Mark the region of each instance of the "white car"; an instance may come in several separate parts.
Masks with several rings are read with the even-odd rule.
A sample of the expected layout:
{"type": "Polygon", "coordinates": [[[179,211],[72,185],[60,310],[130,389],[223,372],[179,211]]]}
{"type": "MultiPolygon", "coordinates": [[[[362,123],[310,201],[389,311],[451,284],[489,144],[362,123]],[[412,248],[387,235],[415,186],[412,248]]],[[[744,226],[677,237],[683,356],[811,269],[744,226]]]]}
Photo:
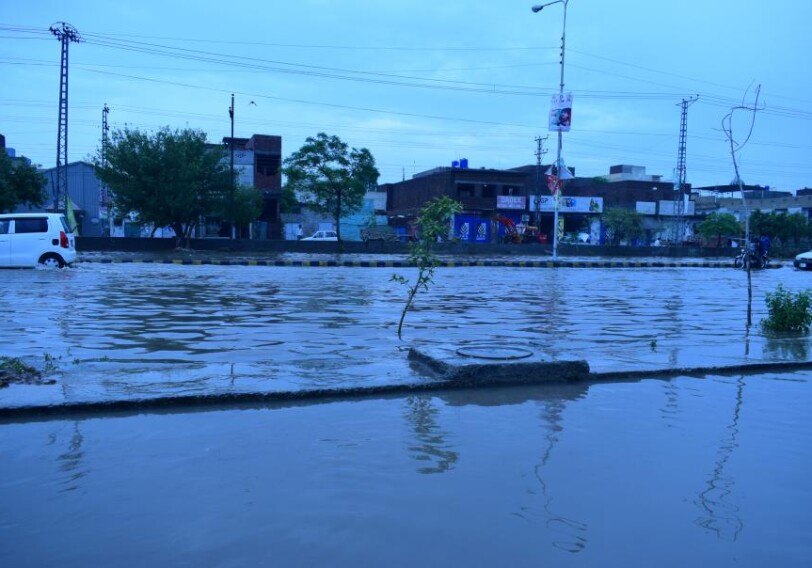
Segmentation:
{"type": "Polygon", "coordinates": [[[803,270],[812,270],[812,251],[808,251],[795,256],[793,263],[796,268],[803,270]]]}
{"type": "Polygon", "coordinates": [[[336,232],[332,231],[322,230],[315,232],[312,236],[301,239],[303,241],[337,241],[338,239],[336,232]]]}
{"type": "Polygon", "coordinates": [[[62,268],[73,263],[76,259],[75,238],[63,215],[56,213],[21,213],[17,214],[0,214],[0,268],[34,268],[38,266],[62,268]]]}

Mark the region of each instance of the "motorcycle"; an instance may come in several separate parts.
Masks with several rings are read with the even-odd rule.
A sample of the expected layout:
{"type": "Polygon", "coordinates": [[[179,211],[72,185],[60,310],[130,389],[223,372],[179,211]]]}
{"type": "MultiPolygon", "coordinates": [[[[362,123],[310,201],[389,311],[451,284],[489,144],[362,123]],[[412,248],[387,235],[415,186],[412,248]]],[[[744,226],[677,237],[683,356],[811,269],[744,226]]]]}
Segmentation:
{"type": "Polygon", "coordinates": [[[734,268],[757,270],[767,268],[769,263],[769,259],[767,253],[752,246],[747,247],[743,247],[739,255],[734,260],[734,268]]]}

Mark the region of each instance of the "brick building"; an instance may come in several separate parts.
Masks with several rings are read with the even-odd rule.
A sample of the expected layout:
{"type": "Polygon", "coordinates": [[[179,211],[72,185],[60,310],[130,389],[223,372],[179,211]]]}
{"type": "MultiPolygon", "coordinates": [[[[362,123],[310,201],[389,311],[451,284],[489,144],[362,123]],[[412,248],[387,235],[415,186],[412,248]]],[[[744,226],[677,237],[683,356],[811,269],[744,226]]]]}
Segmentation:
{"type": "Polygon", "coordinates": [[[278,239],[282,237],[282,224],[280,212],[280,199],[282,187],[281,167],[282,163],[282,136],[255,134],[248,138],[222,138],[229,160],[232,147],[234,154],[234,166],[238,183],[246,186],[253,187],[262,192],[264,200],[263,211],[258,221],[260,238],[278,239]]]}
{"type": "MultiPolygon", "coordinates": [[[[406,219],[415,217],[426,202],[436,197],[447,196],[460,202],[469,228],[472,223],[479,228],[478,237],[469,232],[470,240],[493,241],[504,235],[503,228],[489,222],[496,218],[507,218],[515,224],[535,226],[542,235],[551,235],[554,213],[554,202],[548,189],[546,173],[551,166],[527,165],[505,170],[483,168],[441,167],[417,174],[408,180],[382,185],[381,190],[386,191],[388,200],[387,211],[391,219],[406,219]]],[[[643,215],[646,241],[665,236],[666,226],[674,216],[675,200],[683,205],[682,210],[687,217],[693,214],[692,204],[688,200],[690,185],[681,196],[676,195],[673,182],[662,182],[662,176],[647,175],[641,166],[618,165],[611,168],[608,175],[591,178],[575,178],[566,181],[559,206],[559,223],[563,222],[563,234],[588,234],[592,243],[601,241],[600,215],[608,208],[621,208],[637,211],[643,215]]],[[[575,176],[575,169],[569,168],[571,174],[575,176]]]]}

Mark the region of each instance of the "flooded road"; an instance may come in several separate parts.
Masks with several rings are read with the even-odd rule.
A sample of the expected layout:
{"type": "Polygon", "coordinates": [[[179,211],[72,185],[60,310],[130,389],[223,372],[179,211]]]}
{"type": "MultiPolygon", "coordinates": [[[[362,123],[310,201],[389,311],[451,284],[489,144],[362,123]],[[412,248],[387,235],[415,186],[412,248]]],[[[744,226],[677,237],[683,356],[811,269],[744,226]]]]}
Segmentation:
{"type": "Polygon", "coordinates": [[[99,415],[0,425],[0,503],[0,564],[7,566],[393,566],[718,567],[808,566],[812,551],[812,418],[812,372],[777,375],[643,380],[639,382],[518,387],[287,405],[255,405],[217,410],[99,415]]]}
{"type": "MultiPolygon", "coordinates": [[[[292,566],[629,566],[802,567],[812,559],[812,371],[514,387],[308,401],[154,409],[149,411],[13,417],[0,420],[0,566],[292,566]]],[[[394,272],[413,277],[406,269],[92,264],[62,271],[4,271],[0,313],[0,354],[43,363],[57,382],[52,385],[13,385],[0,391],[0,406],[232,392],[271,392],[359,385],[411,384],[427,380],[406,363],[405,347],[436,343],[530,345],[555,357],[581,357],[597,370],[716,365],[746,361],[807,360],[808,338],[768,338],[756,326],[766,314],[763,297],[780,283],[792,291],[809,288],[812,275],[784,268],[753,274],[755,326],[747,331],[745,274],[729,269],[599,269],[443,268],[406,318],[403,343],[395,333],[406,290],[389,280],[394,272]]]]}
{"type": "Polygon", "coordinates": [[[765,339],[756,324],[766,315],[764,296],[781,282],[792,291],[812,286],[812,274],[784,268],[753,274],[753,328],[747,331],[745,274],[731,269],[697,268],[601,269],[546,269],[475,267],[438,269],[430,291],[418,295],[415,308],[406,315],[403,342],[397,340],[396,327],[406,295],[405,287],[389,280],[394,273],[414,278],[414,270],[396,268],[294,267],[86,263],[67,271],[2,271],[4,292],[0,300],[0,354],[47,364],[57,382],[52,386],[16,386],[0,390],[0,405],[12,406],[33,401],[52,403],[119,398],[307,389],[408,383],[421,380],[405,361],[408,346],[437,343],[527,345],[555,357],[585,358],[595,371],[647,369],[646,365],[688,367],[752,360],[806,360],[809,339],[765,339]]]}

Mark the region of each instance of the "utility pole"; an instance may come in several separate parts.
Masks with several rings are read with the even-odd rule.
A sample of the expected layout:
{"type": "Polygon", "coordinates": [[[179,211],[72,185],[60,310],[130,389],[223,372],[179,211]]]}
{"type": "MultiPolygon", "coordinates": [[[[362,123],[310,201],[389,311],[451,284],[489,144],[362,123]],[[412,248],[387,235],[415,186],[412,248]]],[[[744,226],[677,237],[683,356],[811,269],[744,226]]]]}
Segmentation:
{"type": "Polygon", "coordinates": [[[534,201],[535,211],[534,221],[536,226],[540,229],[540,222],[541,218],[539,201],[541,194],[541,174],[542,158],[548,152],[543,147],[544,142],[548,139],[548,135],[544,137],[536,137],[535,140],[537,147],[535,154],[536,158],[536,178],[535,197],[534,201]]]}
{"type": "MultiPolygon", "coordinates": [[[[101,146],[102,160],[102,164],[105,168],[108,164],[109,132],[108,115],[110,110],[106,103],[103,105],[102,118],[102,142],[101,146]]],[[[101,203],[104,207],[106,212],[106,225],[105,230],[108,236],[112,236],[112,228],[111,224],[112,212],[112,199],[109,188],[104,183],[101,187],[101,203]]]]}
{"type": "Polygon", "coordinates": [[[61,42],[61,63],[58,131],[56,169],[57,173],[56,183],[54,187],[54,210],[59,211],[61,206],[64,205],[64,211],[68,210],[68,201],[69,200],[67,174],[68,150],[68,78],[69,44],[73,42],[78,43],[82,41],[77,29],[65,22],[57,22],[48,29],[61,42]]]}
{"type": "MultiPolygon", "coordinates": [[[[562,159],[562,132],[569,129],[571,114],[571,109],[565,109],[568,111],[565,124],[560,115],[554,129],[557,131],[557,153],[555,165],[555,176],[550,176],[550,187],[554,194],[553,246],[552,251],[553,260],[557,259],[559,215],[563,184],[564,180],[571,177],[564,166],[562,159]]],[[[554,99],[558,109],[565,99],[564,93],[565,47],[566,24],[568,0],[555,0],[539,5],[535,5],[531,8],[532,12],[537,13],[549,6],[556,4],[563,4],[564,9],[561,40],[560,61],[560,80],[558,97],[554,99]]],[[[571,93],[567,98],[571,100],[571,93]]]]}
{"type": "Polygon", "coordinates": [[[234,209],[236,185],[234,166],[234,95],[232,92],[231,99],[231,105],[229,109],[229,114],[231,122],[230,155],[231,190],[230,202],[231,204],[231,239],[236,239],[236,231],[234,215],[234,209]]]}
{"type": "Polygon", "coordinates": [[[685,237],[684,219],[685,200],[684,197],[684,188],[686,184],[686,153],[687,131],[687,108],[698,99],[698,95],[687,99],[683,99],[680,104],[682,109],[681,114],[678,154],[678,162],[675,174],[675,181],[673,199],[673,225],[674,237],[671,241],[681,245],[685,237]]]}

